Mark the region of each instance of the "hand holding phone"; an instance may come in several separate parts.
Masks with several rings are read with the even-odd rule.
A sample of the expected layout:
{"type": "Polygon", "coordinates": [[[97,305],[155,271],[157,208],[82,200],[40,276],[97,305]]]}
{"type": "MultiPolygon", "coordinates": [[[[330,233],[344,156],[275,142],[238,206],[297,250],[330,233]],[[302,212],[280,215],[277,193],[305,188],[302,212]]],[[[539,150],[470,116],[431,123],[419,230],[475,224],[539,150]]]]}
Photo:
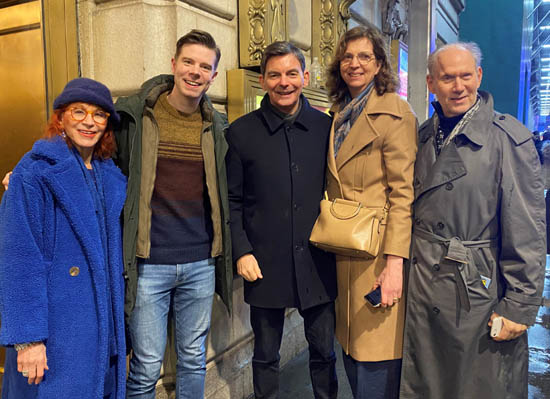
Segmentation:
{"type": "Polygon", "coordinates": [[[381,286],[378,286],[378,287],[369,293],[365,295],[365,298],[370,305],[374,308],[377,308],[381,306],[381,302],[382,298],[381,293],[381,286]]]}
{"type": "Polygon", "coordinates": [[[499,336],[503,326],[503,319],[501,316],[493,319],[490,334],[490,336],[494,338],[498,336],[499,336]]]}

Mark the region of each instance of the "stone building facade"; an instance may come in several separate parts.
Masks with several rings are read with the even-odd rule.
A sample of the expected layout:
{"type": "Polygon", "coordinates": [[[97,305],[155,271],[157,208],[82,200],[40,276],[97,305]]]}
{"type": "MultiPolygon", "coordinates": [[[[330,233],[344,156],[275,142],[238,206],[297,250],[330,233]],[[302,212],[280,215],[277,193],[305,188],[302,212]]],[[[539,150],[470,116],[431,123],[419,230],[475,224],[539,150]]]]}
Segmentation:
{"type": "MultiPolygon", "coordinates": [[[[144,81],[160,73],[169,73],[177,39],[193,28],[207,30],[213,35],[221,49],[222,55],[218,70],[219,74],[208,93],[217,109],[226,112],[229,97],[226,71],[244,68],[257,72],[261,50],[273,40],[288,39],[304,51],[308,65],[317,56],[323,66],[327,64],[339,37],[346,29],[360,24],[375,27],[384,32],[390,45],[393,39],[408,46],[408,97],[421,123],[427,117],[429,97],[425,83],[426,57],[435,48],[437,39],[447,41],[456,40],[459,14],[464,8],[464,0],[40,0],[43,21],[35,27],[42,30],[44,53],[45,67],[38,71],[44,81],[45,93],[36,102],[44,121],[52,99],[60,92],[67,81],[79,75],[96,79],[106,84],[116,97],[135,93],[144,81]],[[63,15],[59,24],[53,18],[63,15]]],[[[219,299],[215,297],[211,332],[208,339],[206,398],[248,398],[253,391],[251,365],[253,338],[249,322],[249,308],[243,301],[243,285],[241,277],[234,280],[233,307],[231,317],[219,299]]],[[[21,134],[21,126],[26,123],[14,119],[15,113],[1,112],[3,118],[12,118],[15,139],[8,140],[1,147],[0,158],[12,154],[9,162],[2,163],[0,173],[11,168],[37,137],[36,131],[21,134]],[[20,137],[28,137],[24,143],[20,137]]],[[[301,319],[296,311],[287,311],[280,363],[285,363],[306,347],[301,319]]],[[[175,354],[169,349],[159,384],[169,392],[174,382],[175,354]]],[[[10,0],[4,6],[0,0],[0,10],[8,12],[11,4],[17,4],[18,0],[10,0]]],[[[14,104],[13,99],[0,97],[0,104],[14,104]]],[[[0,118],[0,123],[6,127],[6,122],[0,118]]],[[[22,54],[15,46],[15,54],[22,54]]],[[[35,41],[40,45],[40,34],[35,41]]]]}
{"type": "MultiPolygon", "coordinates": [[[[208,93],[218,109],[225,113],[228,95],[225,71],[244,67],[254,70],[259,63],[259,55],[264,46],[273,40],[288,39],[304,51],[308,65],[316,55],[324,66],[329,60],[338,37],[346,28],[361,24],[375,27],[383,31],[389,40],[398,38],[409,46],[409,82],[417,79],[423,83],[409,83],[409,100],[413,103],[420,119],[425,119],[428,99],[425,83],[426,57],[434,47],[438,28],[432,25],[434,17],[440,20],[440,31],[448,38],[450,29],[457,26],[459,13],[465,5],[460,0],[439,2],[427,0],[412,1],[406,0],[258,0],[78,0],[78,36],[81,74],[101,81],[111,88],[114,96],[128,95],[136,91],[143,81],[160,73],[170,73],[170,63],[177,39],[193,28],[207,30],[213,35],[222,51],[222,57],[218,68],[219,74],[208,93]]],[[[243,301],[243,280],[235,277],[234,306],[231,318],[220,301],[215,299],[211,332],[208,340],[206,398],[247,398],[252,392],[251,362],[253,339],[249,322],[249,308],[243,301]]],[[[282,365],[306,347],[301,320],[296,311],[288,311],[281,355],[282,365]]],[[[174,380],[174,353],[169,350],[164,369],[164,376],[160,383],[169,391],[174,380]]]]}

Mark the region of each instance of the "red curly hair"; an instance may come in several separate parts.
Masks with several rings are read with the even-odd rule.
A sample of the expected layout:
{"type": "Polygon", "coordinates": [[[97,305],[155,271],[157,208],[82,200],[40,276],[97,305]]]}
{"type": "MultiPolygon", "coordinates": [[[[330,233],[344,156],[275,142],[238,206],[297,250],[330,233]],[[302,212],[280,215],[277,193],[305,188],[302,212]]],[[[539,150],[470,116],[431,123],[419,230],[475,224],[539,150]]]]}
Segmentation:
{"type": "MultiPolygon", "coordinates": [[[[116,144],[112,126],[109,121],[108,124],[102,136],[94,148],[93,155],[92,155],[94,159],[98,159],[105,160],[111,158],[116,149],[116,144]]],[[[64,106],[64,107],[54,110],[46,126],[44,137],[48,139],[51,139],[57,136],[63,137],[63,124],[62,119],[63,113],[67,110],[68,105],[64,106]]],[[[71,149],[73,145],[71,139],[65,135],[64,139],[69,147],[71,149]]]]}

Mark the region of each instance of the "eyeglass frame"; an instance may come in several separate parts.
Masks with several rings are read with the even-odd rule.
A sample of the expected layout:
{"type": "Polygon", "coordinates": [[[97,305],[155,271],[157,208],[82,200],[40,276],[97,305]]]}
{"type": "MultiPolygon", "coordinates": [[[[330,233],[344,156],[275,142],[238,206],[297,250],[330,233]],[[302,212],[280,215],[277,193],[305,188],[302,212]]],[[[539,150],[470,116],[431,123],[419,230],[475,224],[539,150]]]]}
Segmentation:
{"type": "Polygon", "coordinates": [[[340,61],[340,65],[346,66],[351,64],[356,57],[357,59],[359,64],[365,66],[363,65],[367,65],[372,61],[377,59],[375,54],[373,53],[370,54],[365,52],[361,52],[357,54],[345,53],[340,61]],[[364,61],[361,60],[361,56],[368,56],[368,60],[364,61]],[[348,56],[350,57],[346,59],[347,55],[348,56]]]}
{"type": "Polygon", "coordinates": [[[73,106],[74,107],[67,108],[66,112],[67,111],[69,111],[71,117],[74,121],[81,122],[85,120],[89,113],[92,117],[92,120],[97,124],[103,126],[107,124],[111,113],[101,110],[106,116],[105,123],[99,122],[94,118],[94,113],[100,110],[99,108],[92,111],[91,110],[87,110],[81,107],[73,106]],[[72,111],[76,109],[83,111],[87,114],[81,119],[77,119],[74,115],[72,111]]]}

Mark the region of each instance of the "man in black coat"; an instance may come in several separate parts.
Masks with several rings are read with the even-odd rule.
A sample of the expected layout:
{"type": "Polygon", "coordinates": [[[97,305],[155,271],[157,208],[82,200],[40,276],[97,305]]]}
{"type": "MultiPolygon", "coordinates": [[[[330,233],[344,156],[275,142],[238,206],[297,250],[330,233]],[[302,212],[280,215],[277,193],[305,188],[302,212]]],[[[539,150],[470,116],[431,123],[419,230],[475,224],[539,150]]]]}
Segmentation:
{"type": "Polygon", "coordinates": [[[260,108],[236,120],[230,127],[227,134],[229,149],[226,159],[227,166],[233,252],[238,272],[245,280],[245,301],[251,305],[250,318],[255,337],[253,361],[253,379],[256,398],[278,398],[279,352],[282,337],[285,308],[296,307],[304,319],[305,333],[310,353],[310,372],[315,398],[337,398],[334,345],[336,278],[333,255],[318,250],[309,244],[309,235],[319,213],[319,205],[324,189],[327,150],[331,121],[328,116],[312,108],[302,93],[302,87],[308,83],[309,75],[305,68],[305,60],[299,49],[287,42],[276,42],[266,48],[262,58],[260,82],[266,93],[260,108]]]}

